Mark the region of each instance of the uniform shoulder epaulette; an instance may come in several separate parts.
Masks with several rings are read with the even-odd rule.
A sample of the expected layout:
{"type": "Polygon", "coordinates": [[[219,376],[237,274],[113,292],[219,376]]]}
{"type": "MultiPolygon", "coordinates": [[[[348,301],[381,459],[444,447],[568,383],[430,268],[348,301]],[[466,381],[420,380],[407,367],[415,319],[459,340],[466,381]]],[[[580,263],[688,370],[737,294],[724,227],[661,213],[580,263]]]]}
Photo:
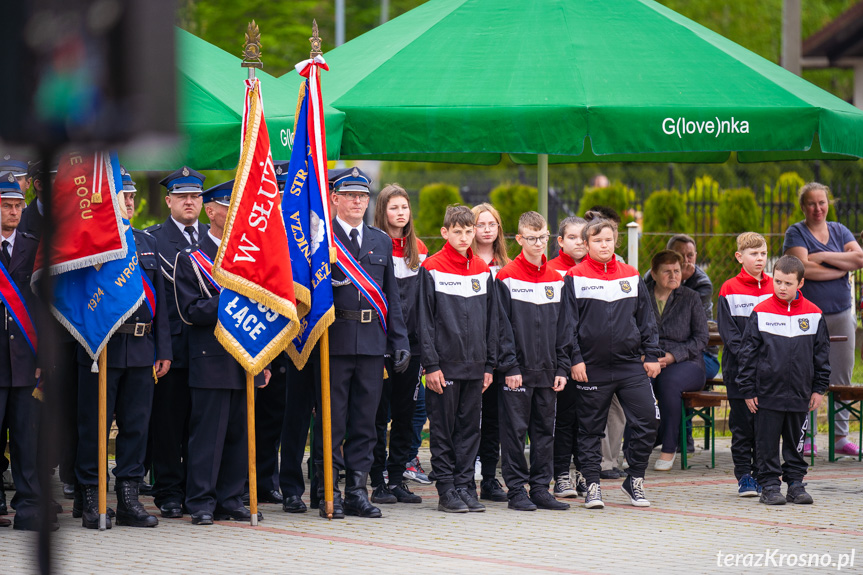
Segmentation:
{"type": "Polygon", "coordinates": [[[369,225],[368,224],[368,228],[388,238],[390,237],[382,230],[376,227],[369,225]]]}
{"type": "Polygon", "coordinates": [[[187,254],[191,254],[192,252],[192,248],[196,246],[187,246],[187,247],[183,249],[183,253],[187,254]]]}
{"type": "Polygon", "coordinates": [[[21,231],[17,231],[20,235],[29,239],[38,240],[36,237],[28,232],[21,231]]]}
{"type": "Polygon", "coordinates": [[[149,234],[150,232],[155,231],[161,228],[162,224],[161,223],[157,223],[150,226],[144,230],[145,232],[149,234]]]}

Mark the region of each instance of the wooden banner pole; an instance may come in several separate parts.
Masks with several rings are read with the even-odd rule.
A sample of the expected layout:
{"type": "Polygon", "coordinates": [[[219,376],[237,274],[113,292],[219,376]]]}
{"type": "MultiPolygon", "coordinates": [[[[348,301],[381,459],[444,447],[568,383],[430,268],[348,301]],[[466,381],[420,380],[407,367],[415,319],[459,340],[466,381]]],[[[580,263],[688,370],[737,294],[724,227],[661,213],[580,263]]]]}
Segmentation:
{"type": "Polygon", "coordinates": [[[257,526],[258,522],[258,502],[256,468],[256,450],[255,427],[255,395],[254,376],[246,370],[247,427],[248,425],[248,473],[251,517],[250,522],[252,526],[257,526]]]}
{"type": "Polygon", "coordinates": [[[107,367],[107,342],[99,355],[98,367],[99,371],[98,376],[98,493],[99,530],[105,531],[107,527],[107,504],[106,500],[107,482],[107,367]]]}
{"type": "Polygon", "coordinates": [[[333,504],[334,490],[332,456],[331,402],[330,393],[329,336],[328,328],[322,335],[320,339],[321,369],[321,397],[322,413],[317,415],[322,418],[323,464],[324,477],[317,480],[324,482],[324,495],[325,509],[328,519],[333,519],[333,504]]]}

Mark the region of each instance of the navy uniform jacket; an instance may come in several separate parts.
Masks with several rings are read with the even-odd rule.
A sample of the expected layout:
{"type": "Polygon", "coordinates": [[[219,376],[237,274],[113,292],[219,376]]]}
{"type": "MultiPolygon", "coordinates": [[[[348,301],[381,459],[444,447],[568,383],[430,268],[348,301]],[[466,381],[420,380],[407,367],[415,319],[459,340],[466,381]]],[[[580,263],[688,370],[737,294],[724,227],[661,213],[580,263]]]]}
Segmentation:
{"type": "MultiPolygon", "coordinates": [[[[173,349],[173,358],[172,369],[181,369],[188,368],[188,328],[179,316],[173,287],[174,263],[178,253],[189,246],[188,240],[169,217],[164,223],[151,226],[144,231],[156,238],[159,261],[163,276],[166,280],[166,297],[173,349]]],[[[206,236],[209,229],[209,225],[198,222],[198,240],[206,236]]]]}
{"type": "MultiPolygon", "coordinates": [[[[204,277],[200,274],[190,258],[192,252],[200,249],[213,261],[219,249],[207,233],[202,233],[198,243],[187,247],[177,255],[174,267],[174,287],[178,311],[182,321],[189,326],[189,388],[224,389],[245,389],[245,373],[242,367],[225,349],[217,339],[214,332],[218,319],[219,291],[204,277]]],[[[255,379],[256,386],[263,385],[264,379],[262,371],[255,379]]]]}
{"type": "MultiPolygon", "coordinates": [[[[140,230],[133,229],[139,264],[142,273],[146,273],[155,288],[155,319],[151,314],[146,301],[141,304],[130,317],[126,319],[125,324],[148,323],[152,321],[153,325],[150,333],[143,336],[116,332],[111,338],[107,347],[107,367],[112,368],[141,367],[153,367],[155,360],[172,360],[172,353],[165,284],[159,266],[155,239],[140,230]]],[[[93,361],[79,345],[78,354],[79,363],[89,365],[93,361]]]]}
{"type": "MultiPolygon", "coordinates": [[[[0,304],[0,348],[4,357],[0,356],[0,361],[6,361],[5,356],[10,358],[12,379],[8,380],[9,374],[5,369],[0,369],[0,387],[24,387],[36,385],[35,374],[36,365],[34,355],[21,330],[6,309],[4,305],[0,304]]],[[[30,287],[30,280],[34,265],[38,244],[38,240],[33,236],[19,230],[16,235],[8,271],[18,289],[24,298],[34,324],[38,322],[37,316],[38,302],[30,287]]]]}
{"type": "MultiPolygon", "coordinates": [[[[403,316],[399,289],[393,266],[392,241],[388,235],[376,228],[363,224],[362,241],[358,262],[384,291],[388,304],[387,333],[383,331],[378,318],[367,324],[356,320],[336,318],[330,332],[330,355],[376,355],[391,354],[396,350],[411,350],[403,316]]],[[[351,282],[341,286],[336,285],[346,279],[341,270],[334,265],[332,270],[334,307],[340,310],[356,311],[374,309],[351,282]]],[[[341,225],[334,219],[331,226],[335,234],[346,248],[351,244],[341,225]]]]}
{"type": "Polygon", "coordinates": [[[22,212],[21,219],[17,231],[27,233],[39,240],[41,236],[43,221],[43,216],[38,209],[37,200],[34,199],[22,212]]]}

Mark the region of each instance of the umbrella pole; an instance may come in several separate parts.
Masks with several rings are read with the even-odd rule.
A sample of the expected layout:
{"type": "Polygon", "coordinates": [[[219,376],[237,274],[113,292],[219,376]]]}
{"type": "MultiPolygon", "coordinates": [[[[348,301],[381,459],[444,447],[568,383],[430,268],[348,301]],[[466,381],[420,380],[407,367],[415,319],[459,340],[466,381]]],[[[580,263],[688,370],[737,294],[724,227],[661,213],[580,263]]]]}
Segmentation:
{"type": "Polygon", "coordinates": [[[98,364],[98,490],[99,531],[104,531],[107,527],[107,504],[106,500],[107,482],[107,358],[107,342],[100,353],[98,364]]]}
{"type": "MultiPolygon", "coordinates": [[[[537,159],[538,195],[538,210],[544,219],[548,220],[548,154],[538,154],[537,159]]],[[[550,222],[548,227],[551,227],[550,222]]]]}
{"type": "Polygon", "coordinates": [[[246,371],[246,391],[248,439],[248,466],[251,524],[253,526],[257,526],[258,522],[258,504],[257,489],[256,466],[255,411],[255,396],[254,377],[250,372],[246,371]]]}
{"type": "Polygon", "coordinates": [[[332,454],[331,408],[330,395],[330,377],[328,328],[326,329],[320,339],[321,371],[321,401],[322,413],[317,415],[322,418],[323,466],[324,477],[317,479],[324,482],[324,495],[325,509],[328,519],[332,519],[333,513],[334,486],[333,479],[332,454]]]}

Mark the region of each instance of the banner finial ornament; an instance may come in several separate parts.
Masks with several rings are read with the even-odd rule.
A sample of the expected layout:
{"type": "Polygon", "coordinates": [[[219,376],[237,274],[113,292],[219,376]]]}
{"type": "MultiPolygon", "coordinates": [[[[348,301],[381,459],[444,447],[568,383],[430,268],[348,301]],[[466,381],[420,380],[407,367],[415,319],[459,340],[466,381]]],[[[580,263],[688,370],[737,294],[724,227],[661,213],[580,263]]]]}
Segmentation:
{"type": "Polygon", "coordinates": [[[248,24],[248,28],[245,34],[245,42],[244,46],[242,67],[250,67],[263,69],[263,64],[261,60],[261,43],[259,27],[254,20],[248,24]]]}

